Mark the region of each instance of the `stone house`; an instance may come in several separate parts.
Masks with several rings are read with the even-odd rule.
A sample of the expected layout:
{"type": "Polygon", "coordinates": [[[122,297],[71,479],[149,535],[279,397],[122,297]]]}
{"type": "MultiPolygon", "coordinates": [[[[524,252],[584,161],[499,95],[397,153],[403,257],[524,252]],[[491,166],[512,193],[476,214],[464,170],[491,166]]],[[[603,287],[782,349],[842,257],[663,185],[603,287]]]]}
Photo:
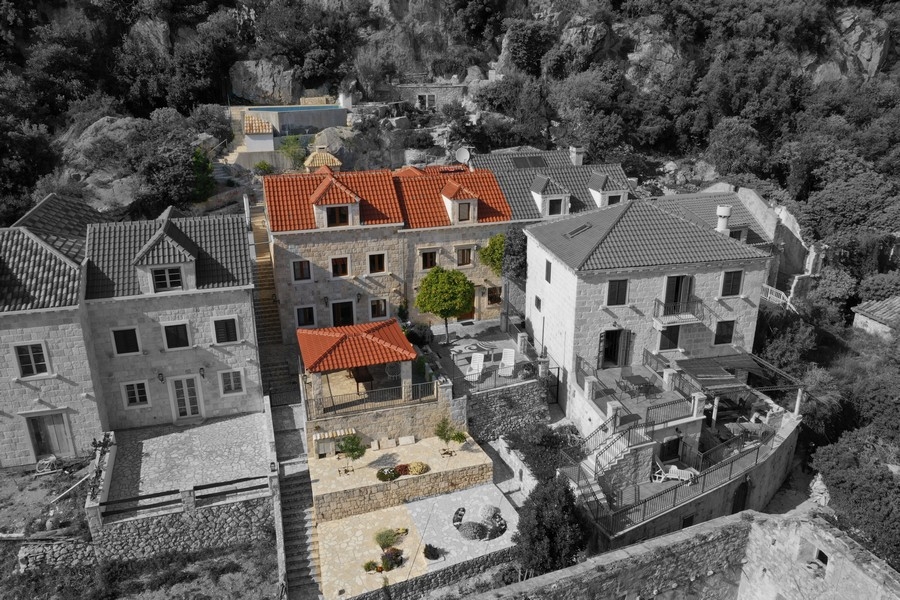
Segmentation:
{"type": "Polygon", "coordinates": [[[853,327],[881,337],[887,339],[895,338],[900,328],[900,296],[895,296],[888,299],[864,302],[851,309],[854,313],[853,327]]]}
{"type": "Polygon", "coordinates": [[[642,365],[645,350],[666,360],[723,355],[752,349],[761,289],[768,271],[768,254],[730,236],[726,225],[717,232],[688,211],[659,202],[631,201],[526,228],[528,243],[528,274],[526,294],[526,320],[537,347],[545,349],[568,374],[565,397],[567,414],[587,433],[592,430],[587,417],[597,412],[588,390],[578,386],[576,372],[642,365]]]}
{"type": "Polygon", "coordinates": [[[418,282],[436,265],[463,270],[477,288],[472,312],[462,318],[488,318],[498,316],[501,299],[499,279],[479,260],[477,252],[494,235],[504,231],[513,214],[491,172],[470,170],[463,166],[450,167],[406,168],[396,171],[334,172],[326,166],[311,174],[269,176],[263,179],[277,292],[286,343],[293,343],[294,327],[320,327],[349,325],[391,318],[405,305],[414,319],[420,317],[413,306],[418,282]]]}
{"type": "Polygon", "coordinates": [[[161,424],[198,422],[202,419],[263,410],[252,295],[254,284],[246,215],[186,217],[169,207],[157,220],[97,224],[88,226],[84,268],[84,310],[95,363],[98,403],[103,403],[111,430],[161,424]]]}
{"type": "Polygon", "coordinates": [[[101,215],[86,205],[49,195],[10,228],[0,229],[0,261],[5,266],[0,271],[0,377],[0,467],[28,465],[49,454],[65,457],[88,454],[92,442],[107,426],[107,415],[95,389],[85,315],[78,302],[81,280],[80,265],[84,255],[84,234],[88,223],[105,220],[101,215]]]}

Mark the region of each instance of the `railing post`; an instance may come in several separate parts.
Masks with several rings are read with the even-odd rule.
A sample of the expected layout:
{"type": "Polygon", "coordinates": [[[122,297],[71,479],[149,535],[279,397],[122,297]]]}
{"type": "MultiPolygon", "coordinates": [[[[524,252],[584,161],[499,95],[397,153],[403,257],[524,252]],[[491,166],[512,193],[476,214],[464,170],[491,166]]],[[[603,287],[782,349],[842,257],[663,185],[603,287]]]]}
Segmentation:
{"type": "Polygon", "coordinates": [[[730,480],[733,474],[733,466],[735,461],[733,460],[732,459],[729,463],[729,471],[728,480],[730,480]]]}
{"type": "Polygon", "coordinates": [[[404,361],[400,363],[401,375],[401,383],[402,389],[401,394],[403,402],[409,402],[412,398],[412,361],[404,361]]]}
{"type": "Polygon", "coordinates": [[[192,485],[189,489],[180,491],[182,503],[184,507],[184,511],[189,514],[193,514],[196,510],[196,501],[195,492],[192,485]]]}

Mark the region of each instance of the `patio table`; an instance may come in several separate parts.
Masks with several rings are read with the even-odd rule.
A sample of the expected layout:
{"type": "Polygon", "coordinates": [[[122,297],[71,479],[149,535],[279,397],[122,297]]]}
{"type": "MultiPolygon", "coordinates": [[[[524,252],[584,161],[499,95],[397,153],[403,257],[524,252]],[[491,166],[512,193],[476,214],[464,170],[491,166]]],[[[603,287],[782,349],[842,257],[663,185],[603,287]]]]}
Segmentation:
{"type": "MultiPolygon", "coordinates": [[[[357,393],[359,393],[359,384],[371,383],[375,380],[367,367],[363,366],[361,367],[355,367],[351,369],[351,374],[356,382],[357,389],[357,393]]],[[[363,389],[365,390],[365,385],[363,385],[363,389]]]]}
{"type": "Polygon", "coordinates": [[[631,375],[623,377],[624,380],[632,386],[632,388],[638,391],[638,393],[646,395],[652,387],[652,382],[646,378],[640,375],[631,375]]]}

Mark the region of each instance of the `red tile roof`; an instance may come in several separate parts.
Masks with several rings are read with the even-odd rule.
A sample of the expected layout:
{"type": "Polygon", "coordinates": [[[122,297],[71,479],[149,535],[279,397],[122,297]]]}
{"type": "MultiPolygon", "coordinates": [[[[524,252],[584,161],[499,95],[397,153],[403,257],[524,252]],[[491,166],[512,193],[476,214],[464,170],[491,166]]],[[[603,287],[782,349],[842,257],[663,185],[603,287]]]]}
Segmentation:
{"type": "Polygon", "coordinates": [[[395,178],[406,225],[410,229],[446,226],[451,225],[441,194],[446,186],[464,188],[463,192],[454,193],[460,197],[474,197],[479,200],[477,212],[479,223],[498,222],[511,220],[511,210],[493,174],[485,170],[477,170],[472,172],[430,173],[419,177],[395,178]]]}
{"type": "Polygon", "coordinates": [[[263,183],[271,230],[276,232],[312,229],[316,227],[312,204],[318,189],[331,179],[339,185],[327,185],[319,194],[320,204],[349,203],[348,192],[359,199],[361,220],[363,225],[401,223],[403,220],[390,170],[330,173],[320,169],[316,173],[302,174],[273,175],[264,177],[263,183]],[[343,200],[336,202],[337,195],[343,195],[343,200]]]}
{"type": "Polygon", "coordinates": [[[393,173],[385,170],[334,173],[322,168],[311,174],[272,175],[264,177],[264,190],[272,232],[312,229],[316,227],[312,205],[347,204],[357,197],[360,204],[360,217],[363,225],[402,223],[409,229],[449,226],[450,221],[440,192],[449,186],[455,199],[476,197],[479,201],[477,214],[479,223],[510,221],[513,213],[491,171],[444,167],[437,169],[427,167],[425,171],[412,167],[405,167],[393,173]]]}
{"type": "Polygon", "coordinates": [[[412,345],[406,338],[396,320],[392,319],[386,321],[348,326],[314,329],[297,329],[297,337],[303,362],[307,371],[319,373],[394,362],[411,361],[417,357],[412,345]]]}

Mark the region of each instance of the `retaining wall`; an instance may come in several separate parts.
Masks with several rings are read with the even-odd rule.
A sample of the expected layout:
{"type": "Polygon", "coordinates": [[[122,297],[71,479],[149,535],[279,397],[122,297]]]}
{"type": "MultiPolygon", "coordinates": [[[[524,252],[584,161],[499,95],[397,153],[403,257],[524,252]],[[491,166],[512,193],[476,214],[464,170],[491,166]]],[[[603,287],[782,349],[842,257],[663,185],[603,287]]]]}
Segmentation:
{"type": "Polygon", "coordinates": [[[535,423],[548,423],[550,419],[547,397],[546,383],[538,379],[524,382],[507,387],[470,394],[467,405],[467,414],[469,431],[473,438],[480,441],[496,439],[501,436],[535,423]]]}
{"type": "Polygon", "coordinates": [[[48,568],[71,567],[88,567],[97,563],[94,546],[90,542],[70,541],[31,543],[24,543],[20,548],[18,556],[19,572],[40,571],[48,568]]]}

